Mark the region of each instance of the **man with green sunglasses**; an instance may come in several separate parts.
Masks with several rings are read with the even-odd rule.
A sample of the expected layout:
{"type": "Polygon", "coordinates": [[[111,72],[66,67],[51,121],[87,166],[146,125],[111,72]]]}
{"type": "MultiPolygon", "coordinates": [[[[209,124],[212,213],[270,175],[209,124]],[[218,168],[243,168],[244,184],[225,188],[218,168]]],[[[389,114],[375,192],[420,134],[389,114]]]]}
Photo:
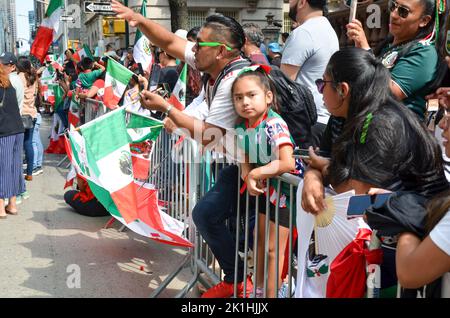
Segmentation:
{"type": "Polygon", "coordinates": [[[183,39],[151,20],[146,18],[121,4],[120,2],[113,0],[112,7],[119,17],[128,21],[130,25],[141,30],[154,45],[180,60],[185,61],[191,66],[206,74],[210,77],[201,94],[204,98],[200,97],[195,100],[193,105],[184,112],[173,107],[158,95],[148,91],[143,92],[142,106],[152,110],[160,111],[167,114],[167,126],[171,128],[177,127],[186,129],[191,137],[202,136],[200,142],[204,144],[210,144],[212,140],[204,137],[207,129],[214,128],[223,133],[228,129],[233,129],[238,117],[233,106],[231,95],[231,87],[237,72],[231,72],[223,78],[224,70],[237,64],[237,68],[241,69],[249,64],[240,55],[245,39],[245,34],[240,25],[234,19],[220,15],[209,16],[198,34],[197,41],[193,43],[183,39]]]}
{"type": "Polygon", "coordinates": [[[233,49],[227,45],[223,43],[217,42],[198,42],[197,40],[196,45],[199,47],[217,47],[223,45],[228,51],[232,51],[233,49]]]}

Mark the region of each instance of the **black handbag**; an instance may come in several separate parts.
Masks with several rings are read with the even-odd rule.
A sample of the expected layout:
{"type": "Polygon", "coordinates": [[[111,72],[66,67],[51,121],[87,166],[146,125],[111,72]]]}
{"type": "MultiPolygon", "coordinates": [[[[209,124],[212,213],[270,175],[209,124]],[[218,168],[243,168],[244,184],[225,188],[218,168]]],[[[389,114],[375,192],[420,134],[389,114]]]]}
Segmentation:
{"type": "Polygon", "coordinates": [[[31,115],[23,115],[21,116],[23,124],[23,125],[25,129],[32,129],[33,127],[33,119],[31,115]]]}

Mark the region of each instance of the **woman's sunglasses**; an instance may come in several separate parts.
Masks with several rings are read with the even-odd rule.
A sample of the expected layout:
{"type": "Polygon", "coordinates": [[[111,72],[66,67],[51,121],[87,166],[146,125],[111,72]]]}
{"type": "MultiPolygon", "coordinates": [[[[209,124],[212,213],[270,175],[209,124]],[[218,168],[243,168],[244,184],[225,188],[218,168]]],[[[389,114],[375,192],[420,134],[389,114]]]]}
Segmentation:
{"type": "Polygon", "coordinates": [[[326,83],[332,83],[335,81],[326,81],[322,79],[317,79],[315,82],[319,93],[322,94],[323,94],[323,93],[326,83]]]}
{"type": "Polygon", "coordinates": [[[404,6],[400,5],[395,1],[391,0],[389,3],[389,10],[391,13],[395,11],[397,8],[397,12],[400,18],[406,19],[409,14],[411,11],[410,9],[404,6]]]}

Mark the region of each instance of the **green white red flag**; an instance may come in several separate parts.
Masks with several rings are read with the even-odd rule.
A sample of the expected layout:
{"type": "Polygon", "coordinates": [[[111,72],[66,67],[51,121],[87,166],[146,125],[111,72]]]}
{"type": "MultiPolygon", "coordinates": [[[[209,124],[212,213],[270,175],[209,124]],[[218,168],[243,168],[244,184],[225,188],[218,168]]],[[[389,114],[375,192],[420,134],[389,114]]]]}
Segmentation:
{"type": "Polygon", "coordinates": [[[99,183],[109,194],[126,222],[129,223],[137,219],[137,205],[135,192],[133,184],[133,176],[131,155],[128,137],[126,130],[125,113],[125,108],[120,108],[96,119],[80,127],[81,132],[86,145],[88,164],[91,176],[95,176],[99,183]]]}
{"type": "Polygon", "coordinates": [[[45,18],[42,22],[37,32],[36,37],[32,45],[31,49],[30,54],[34,56],[43,63],[44,59],[53,40],[55,40],[58,33],[60,22],[60,18],[63,12],[63,0],[51,0],[46,11],[45,18]]]}
{"type": "Polygon", "coordinates": [[[125,67],[111,58],[108,61],[106,77],[105,78],[104,96],[103,99],[104,103],[108,108],[112,109],[117,106],[121,98],[125,91],[130,80],[134,73],[129,70],[125,67]]]}
{"type": "Polygon", "coordinates": [[[64,138],[63,136],[65,127],[62,121],[57,113],[56,112],[53,116],[53,123],[51,129],[50,141],[45,153],[52,154],[64,154],[66,153],[64,143],[64,138]]]}
{"type": "Polygon", "coordinates": [[[129,138],[125,123],[125,109],[122,107],[80,127],[81,134],[72,127],[68,134],[70,142],[70,151],[68,155],[79,174],[86,179],[93,193],[102,205],[109,211],[111,215],[136,233],[164,243],[180,246],[192,247],[191,243],[180,235],[186,230],[185,224],[174,219],[162,211],[158,204],[158,193],[154,186],[137,182],[133,178],[128,142],[129,138]]]}
{"type": "Polygon", "coordinates": [[[73,58],[77,63],[81,61],[83,58],[88,57],[92,59],[94,62],[94,58],[89,47],[85,44],[83,44],[82,48],[79,50],[74,54],[73,53],[73,58]]]}
{"type": "Polygon", "coordinates": [[[187,63],[186,63],[183,68],[179,78],[169,99],[168,102],[178,109],[180,110],[184,110],[186,106],[186,89],[187,67],[187,63]]]}
{"type": "MultiPolygon", "coordinates": [[[[133,56],[136,63],[141,63],[143,70],[150,74],[152,63],[153,65],[153,56],[151,50],[151,46],[150,42],[146,36],[138,29],[137,30],[135,40],[135,45],[133,51],[133,56]]],[[[146,17],[146,10],[147,0],[143,0],[141,8],[140,14],[146,17]]]]}
{"type": "Polygon", "coordinates": [[[72,98],[71,98],[69,110],[68,115],[68,120],[69,124],[75,126],[73,127],[77,127],[80,120],[80,108],[79,99],[76,98],[76,94],[72,94],[72,98]]]}
{"type": "Polygon", "coordinates": [[[130,143],[138,143],[147,140],[156,141],[160,133],[164,126],[163,122],[154,118],[145,116],[131,111],[127,111],[128,115],[127,131],[129,138],[130,143]]]}

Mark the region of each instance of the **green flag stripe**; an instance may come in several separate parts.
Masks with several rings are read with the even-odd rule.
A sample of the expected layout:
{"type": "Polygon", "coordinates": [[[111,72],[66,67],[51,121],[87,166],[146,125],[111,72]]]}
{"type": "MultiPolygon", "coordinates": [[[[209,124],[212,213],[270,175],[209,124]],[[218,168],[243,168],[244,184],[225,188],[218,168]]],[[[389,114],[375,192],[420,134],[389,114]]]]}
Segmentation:
{"type": "Polygon", "coordinates": [[[81,127],[82,134],[91,150],[95,153],[95,161],[98,161],[117,149],[127,144],[128,144],[128,136],[126,132],[125,113],[125,109],[122,108],[114,113],[109,115],[93,124],[86,127],[81,127]]]}
{"type": "Polygon", "coordinates": [[[110,193],[106,190],[95,183],[91,181],[88,180],[89,186],[92,192],[100,203],[104,206],[107,211],[114,216],[122,217],[117,207],[111,197],[110,193]]]}
{"type": "Polygon", "coordinates": [[[139,128],[164,126],[163,122],[162,122],[158,120],[154,120],[150,118],[142,116],[132,113],[130,113],[130,119],[127,125],[127,128],[139,128]]]}
{"type": "Polygon", "coordinates": [[[49,4],[48,8],[46,12],[46,17],[50,17],[56,10],[63,7],[63,0],[51,0],[49,4]]]}
{"type": "Polygon", "coordinates": [[[186,63],[183,68],[182,71],[181,75],[180,73],[180,78],[183,83],[186,83],[187,73],[187,63],[186,63]]]}
{"type": "Polygon", "coordinates": [[[107,73],[117,81],[120,81],[123,85],[127,85],[129,82],[134,73],[132,72],[122,65],[114,60],[114,59],[111,58],[108,60],[107,73]]]}
{"type": "MultiPolygon", "coordinates": [[[[143,0],[141,8],[140,13],[143,17],[147,17],[146,11],[147,1],[148,0],[143,0]]],[[[139,39],[143,36],[142,32],[138,29],[137,28],[135,39],[135,44],[137,43],[139,39]]]]}
{"type": "Polygon", "coordinates": [[[83,44],[83,48],[85,52],[88,55],[86,56],[90,58],[94,61],[95,60],[94,56],[93,56],[91,51],[89,47],[85,44],[83,44]]]}

